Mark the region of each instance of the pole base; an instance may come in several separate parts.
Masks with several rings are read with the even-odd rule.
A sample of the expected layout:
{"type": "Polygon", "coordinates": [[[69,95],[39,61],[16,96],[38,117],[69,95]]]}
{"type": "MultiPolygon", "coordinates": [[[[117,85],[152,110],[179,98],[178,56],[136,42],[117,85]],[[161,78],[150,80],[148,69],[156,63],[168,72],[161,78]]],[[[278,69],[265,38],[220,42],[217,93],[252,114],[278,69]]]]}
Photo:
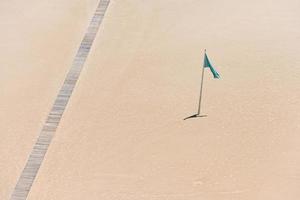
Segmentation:
{"type": "Polygon", "coordinates": [[[203,117],[207,117],[207,115],[204,115],[197,114],[190,116],[183,119],[184,120],[191,119],[192,118],[203,117]]]}

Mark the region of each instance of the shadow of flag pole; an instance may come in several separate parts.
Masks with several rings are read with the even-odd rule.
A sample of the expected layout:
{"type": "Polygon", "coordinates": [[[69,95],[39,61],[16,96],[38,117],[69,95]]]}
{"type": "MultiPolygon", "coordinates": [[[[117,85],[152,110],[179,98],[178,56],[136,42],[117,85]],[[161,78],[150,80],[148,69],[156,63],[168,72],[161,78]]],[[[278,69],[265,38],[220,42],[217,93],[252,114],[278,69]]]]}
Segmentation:
{"type": "Polygon", "coordinates": [[[202,115],[200,114],[201,112],[202,93],[203,89],[204,75],[205,71],[204,70],[206,67],[209,68],[213,75],[213,77],[219,79],[220,77],[218,73],[213,67],[210,62],[206,54],[206,50],[205,48],[204,55],[204,61],[202,69],[202,76],[201,81],[200,92],[199,99],[198,110],[197,114],[195,114],[191,116],[184,118],[184,120],[192,118],[201,117],[205,117],[208,115],[202,115]]]}

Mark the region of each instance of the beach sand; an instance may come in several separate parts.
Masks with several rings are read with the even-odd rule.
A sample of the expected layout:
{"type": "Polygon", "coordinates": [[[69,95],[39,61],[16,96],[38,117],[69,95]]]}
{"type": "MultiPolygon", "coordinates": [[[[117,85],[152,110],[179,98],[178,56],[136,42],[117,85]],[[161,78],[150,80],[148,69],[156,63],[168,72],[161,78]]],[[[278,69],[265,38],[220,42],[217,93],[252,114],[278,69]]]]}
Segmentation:
{"type": "MultiPolygon", "coordinates": [[[[298,200],[300,195],[300,123],[300,88],[300,56],[300,3],[296,0],[282,1],[257,0],[247,1],[230,0],[226,1],[172,0],[159,1],[123,0],[112,0],[91,51],[55,136],[28,197],[29,200],[65,200],[69,199],[138,200],[199,200],[298,200]],[[206,69],[203,90],[203,113],[208,117],[185,120],[182,119],[197,112],[204,49],[221,76],[219,80],[212,78],[212,74],[206,69]]],[[[7,65],[0,79],[6,89],[0,115],[4,122],[0,127],[2,136],[1,147],[1,178],[1,196],[5,200],[13,188],[45,118],[57,93],[80,42],[97,2],[92,0],[87,12],[80,9],[84,2],[63,0],[64,10],[46,17],[55,33],[49,34],[49,24],[36,20],[45,28],[39,31],[33,22],[31,27],[35,34],[18,33],[36,41],[38,47],[29,45],[36,44],[25,39],[14,42],[15,47],[24,60],[15,60],[15,50],[11,49],[5,64],[12,63],[13,69],[7,65]],[[48,44],[56,45],[51,49],[48,44]],[[40,54],[46,59],[41,61],[40,54]],[[29,67],[22,71],[21,67],[29,67]]],[[[43,11],[37,11],[36,16],[43,15],[43,11]]],[[[57,6],[63,1],[50,3],[57,6]]],[[[16,24],[26,25],[16,19],[16,24]]]]}
{"type": "Polygon", "coordinates": [[[18,179],[44,122],[48,113],[61,86],[84,34],[89,21],[97,4],[97,0],[77,0],[73,1],[69,0],[39,1],[0,1],[0,8],[1,27],[0,40],[1,47],[0,72],[0,132],[1,136],[0,145],[0,200],[8,199],[18,179]]]}

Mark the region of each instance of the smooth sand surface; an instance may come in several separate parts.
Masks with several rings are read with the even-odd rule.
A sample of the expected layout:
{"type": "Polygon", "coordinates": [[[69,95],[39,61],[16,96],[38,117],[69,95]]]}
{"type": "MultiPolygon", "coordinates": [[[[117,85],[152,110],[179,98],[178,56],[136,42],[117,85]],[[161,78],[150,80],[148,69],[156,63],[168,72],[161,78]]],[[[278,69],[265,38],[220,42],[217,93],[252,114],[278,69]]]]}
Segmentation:
{"type": "Polygon", "coordinates": [[[34,143],[40,131],[42,124],[48,113],[69,68],[83,36],[89,20],[97,4],[97,0],[88,0],[84,1],[80,0],[61,0],[47,1],[43,0],[35,1],[20,1],[13,0],[9,1],[0,1],[0,8],[1,29],[0,36],[1,55],[0,64],[0,133],[1,137],[0,144],[0,200],[8,199],[25,164],[34,143]]]}
{"type": "MultiPolygon", "coordinates": [[[[300,71],[300,5],[298,0],[279,1],[259,0],[247,1],[230,0],[226,1],[174,0],[154,1],[128,0],[112,0],[91,52],[60,125],[29,195],[28,200],[80,200],[84,199],[119,200],[271,200],[297,200],[300,196],[300,123],[299,81],[300,71]],[[196,112],[204,48],[208,49],[208,55],[222,77],[215,81],[209,71],[205,72],[203,111],[208,117],[183,121],[182,119],[196,112]]],[[[5,162],[5,169],[18,161],[20,169],[36,135],[42,118],[55,93],[54,80],[44,72],[51,84],[42,87],[41,92],[51,85],[51,90],[33,97],[40,103],[37,113],[32,111],[36,103],[10,102],[10,106],[5,108],[16,109],[16,104],[27,108],[26,112],[17,114],[32,123],[30,137],[21,125],[7,124],[1,129],[16,128],[29,142],[22,157],[19,149],[21,140],[4,143],[10,151],[5,158],[16,161],[5,162]]],[[[50,64],[41,70],[51,70],[57,82],[61,80],[56,76],[62,68],[50,69],[50,64]]],[[[60,59],[61,67],[67,68],[65,56],[58,52],[54,51],[60,59]]],[[[38,95],[39,89],[27,91],[22,95],[38,95]]],[[[24,81],[35,76],[36,69],[29,72],[24,81]]],[[[68,48],[75,48],[76,39],[71,40],[68,48]]],[[[17,139],[4,133],[9,140],[17,139]]],[[[15,80],[9,80],[15,84],[23,83],[15,80]]],[[[14,112],[11,118],[19,119],[14,112]]],[[[72,17],[83,18],[72,13],[72,17]]],[[[56,56],[52,62],[58,63],[56,56]]]]}

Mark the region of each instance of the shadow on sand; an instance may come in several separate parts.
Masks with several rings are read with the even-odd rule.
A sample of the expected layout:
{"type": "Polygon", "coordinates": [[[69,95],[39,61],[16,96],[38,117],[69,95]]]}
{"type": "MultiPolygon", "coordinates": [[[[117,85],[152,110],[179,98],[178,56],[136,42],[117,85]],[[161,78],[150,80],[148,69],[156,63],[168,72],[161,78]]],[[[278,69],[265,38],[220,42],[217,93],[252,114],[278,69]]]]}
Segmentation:
{"type": "Polygon", "coordinates": [[[190,119],[193,118],[203,117],[207,117],[207,115],[202,115],[197,114],[190,116],[183,119],[184,120],[190,119]]]}

